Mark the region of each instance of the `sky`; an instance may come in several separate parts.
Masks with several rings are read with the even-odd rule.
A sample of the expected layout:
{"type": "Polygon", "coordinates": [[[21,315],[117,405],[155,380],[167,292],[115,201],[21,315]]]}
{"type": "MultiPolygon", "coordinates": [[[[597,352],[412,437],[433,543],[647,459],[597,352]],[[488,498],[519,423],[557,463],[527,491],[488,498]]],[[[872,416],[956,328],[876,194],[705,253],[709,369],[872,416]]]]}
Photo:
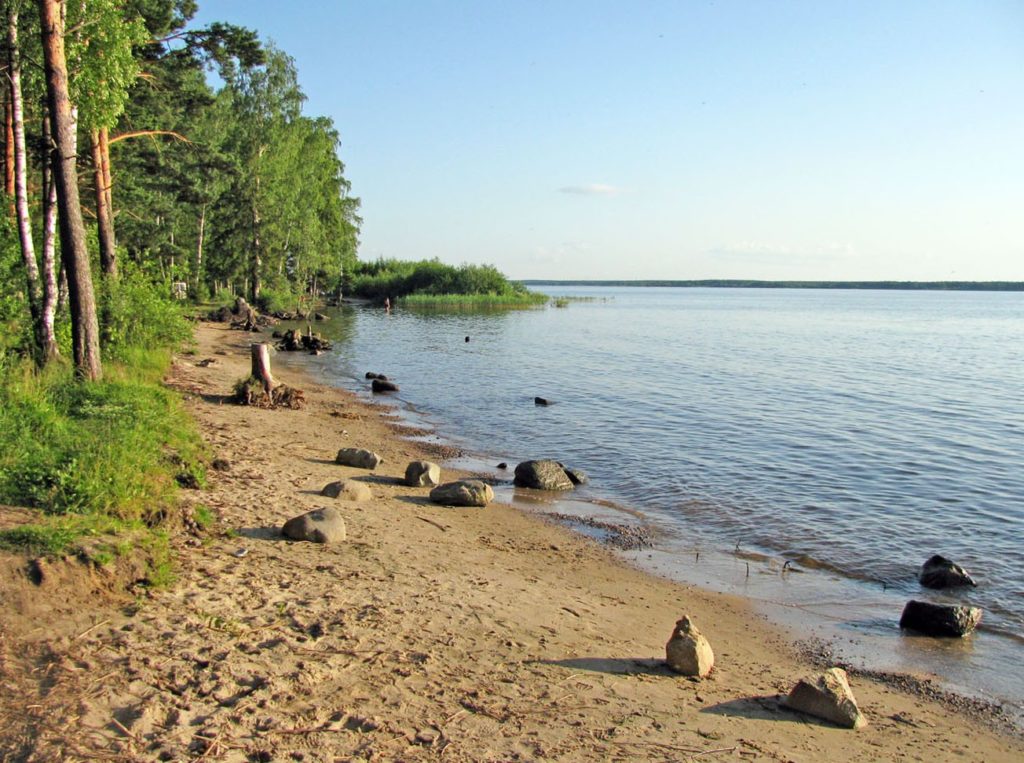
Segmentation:
{"type": "Polygon", "coordinates": [[[1021,0],[738,2],[532,0],[284,2],[277,0],[201,0],[195,24],[225,21],[253,28],[295,59],[309,116],[330,116],[341,135],[340,157],[362,207],[361,260],[438,258],[446,263],[489,263],[518,279],[1024,280],[1024,4],[1021,0]]]}

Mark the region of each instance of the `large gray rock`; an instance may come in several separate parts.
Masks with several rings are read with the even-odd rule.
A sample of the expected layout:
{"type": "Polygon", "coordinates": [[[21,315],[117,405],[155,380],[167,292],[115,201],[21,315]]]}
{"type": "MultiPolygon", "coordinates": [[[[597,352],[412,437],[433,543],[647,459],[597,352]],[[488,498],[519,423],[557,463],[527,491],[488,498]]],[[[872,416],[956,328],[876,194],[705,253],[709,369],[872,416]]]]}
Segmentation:
{"type": "Polygon", "coordinates": [[[372,498],[372,494],[368,486],[362,483],[349,480],[342,480],[327,484],[321,491],[321,495],[341,500],[345,500],[353,502],[364,502],[368,501],[372,498]]]}
{"type": "Polygon", "coordinates": [[[684,675],[702,678],[707,676],[714,666],[714,655],[708,640],[699,631],[688,616],[683,616],[676,624],[672,634],[666,645],[666,662],[671,669],[684,675]]]}
{"type": "Polygon", "coordinates": [[[335,461],[339,464],[366,469],[375,469],[379,464],[383,462],[383,458],[377,454],[368,450],[357,448],[344,448],[338,451],[335,461]]]}
{"type": "Polygon", "coordinates": [[[329,543],[342,541],[346,539],[346,525],[341,515],[335,508],[319,508],[288,520],[282,528],[282,533],[287,537],[297,540],[304,540],[319,543],[329,543]]]}
{"type": "Polygon", "coordinates": [[[867,719],[860,711],[848,682],[846,672],[840,668],[830,668],[821,674],[799,681],[784,701],[785,707],[829,721],[845,728],[857,729],[867,725],[867,719]]]}
{"type": "Polygon", "coordinates": [[[553,460],[530,460],[518,464],[515,470],[514,484],[523,487],[554,491],[572,490],[574,486],[572,481],[561,464],[553,460]]]}
{"type": "Polygon", "coordinates": [[[484,482],[477,480],[463,480],[442,484],[430,491],[429,497],[432,502],[449,506],[458,506],[485,507],[495,497],[492,488],[484,482]]]}
{"type": "Polygon", "coordinates": [[[949,587],[976,586],[976,583],[966,570],[941,555],[934,555],[925,562],[919,573],[919,581],[922,586],[935,589],[943,589],[949,587]]]}
{"type": "Polygon", "coordinates": [[[406,485],[414,487],[433,486],[439,485],[441,472],[439,465],[426,461],[412,461],[406,468],[404,481],[406,485]]]}
{"type": "Polygon", "coordinates": [[[912,600],[906,604],[900,619],[900,628],[910,629],[926,635],[946,637],[963,637],[973,631],[982,618],[982,610],[976,607],[935,604],[912,600]]]}

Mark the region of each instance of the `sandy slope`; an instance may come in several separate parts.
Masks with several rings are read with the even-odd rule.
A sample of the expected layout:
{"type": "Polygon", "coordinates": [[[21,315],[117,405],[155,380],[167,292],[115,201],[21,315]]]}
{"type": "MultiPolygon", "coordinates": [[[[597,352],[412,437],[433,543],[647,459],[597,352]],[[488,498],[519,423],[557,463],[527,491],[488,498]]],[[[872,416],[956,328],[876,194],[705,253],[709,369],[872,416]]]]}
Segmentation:
{"type": "Polygon", "coordinates": [[[78,673],[81,698],[62,721],[64,754],[69,759],[107,754],[145,760],[631,760],[1024,760],[1024,745],[932,703],[863,678],[850,681],[871,726],[858,732],[843,730],[779,709],[778,696],[812,668],[739,600],[661,581],[632,570],[589,541],[498,504],[481,509],[448,509],[428,504],[425,489],[404,488],[397,480],[423,449],[396,436],[379,409],[289,372],[287,357],[274,356],[278,379],[304,389],[310,404],[302,411],[246,409],[222,402],[234,381],[248,372],[248,335],[211,324],[198,328],[199,354],[179,359],[172,382],[191,392],[189,404],[213,453],[231,461],[229,472],[211,472],[211,489],[186,497],[211,507],[236,535],[184,550],[179,584],[144,603],[133,616],[108,613],[109,622],[72,641],[76,657],[63,668],[78,673]],[[659,662],[675,619],[688,612],[710,639],[718,658],[713,678],[700,683],[670,675],[659,662]],[[338,505],[347,519],[349,540],[334,547],[284,541],[276,530],[290,516],[324,505],[338,505]],[[365,505],[337,502],[317,495],[324,484],[344,477],[368,483],[375,498],[365,505]],[[385,463],[372,473],[333,464],[338,447],[367,447],[384,455],[385,463]]]}

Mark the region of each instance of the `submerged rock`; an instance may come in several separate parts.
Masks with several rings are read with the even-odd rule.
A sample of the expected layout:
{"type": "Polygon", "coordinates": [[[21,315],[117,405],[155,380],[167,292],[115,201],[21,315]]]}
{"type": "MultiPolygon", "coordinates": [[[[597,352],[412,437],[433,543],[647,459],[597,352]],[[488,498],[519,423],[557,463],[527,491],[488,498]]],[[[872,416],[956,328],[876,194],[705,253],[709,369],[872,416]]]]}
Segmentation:
{"type": "Polygon", "coordinates": [[[364,449],[354,448],[344,448],[338,451],[335,461],[339,464],[366,469],[375,469],[379,464],[383,462],[383,458],[375,453],[364,449]]]}
{"type": "Polygon", "coordinates": [[[437,464],[426,461],[412,461],[407,467],[405,473],[404,481],[406,485],[414,487],[435,486],[440,483],[440,468],[437,464]]]}
{"type": "Polygon", "coordinates": [[[535,405],[540,406],[548,406],[552,404],[551,400],[541,397],[535,397],[534,400],[535,405]]]}
{"type": "Polygon", "coordinates": [[[919,581],[922,586],[935,589],[941,589],[950,587],[971,586],[976,586],[977,584],[966,570],[941,555],[934,555],[923,564],[919,574],[919,581]]]}
{"type": "Polygon", "coordinates": [[[346,539],[346,525],[339,511],[332,508],[321,508],[306,513],[288,520],[282,528],[282,535],[297,540],[304,540],[319,543],[326,543],[342,541],[346,539]]]}
{"type": "Polygon", "coordinates": [[[436,487],[430,492],[429,497],[431,501],[442,505],[453,506],[484,507],[495,497],[492,488],[484,482],[477,480],[463,480],[443,484],[436,487]]]}
{"type": "Polygon", "coordinates": [[[912,600],[905,605],[899,624],[901,629],[910,629],[926,635],[944,637],[963,637],[973,631],[982,618],[982,610],[976,607],[935,604],[912,600]]]}
{"type": "Polygon", "coordinates": [[[553,460],[530,460],[518,464],[515,470],[514,484],[518,486],[546,490],[557,491],[572,490],[574,485],[572,481],[561,464],[553,460]]]}
{"type": "Polygon", "coordinates": [[[676,624],[672,634],[666,645],[666,662],[671,669],[683,675],[701,678],[706,677],[714,667],[714,655],[708,640],[699,631],[688,616],[683,616],[676,624]]]}
{"type": "Polygon", "coordinates": [[[829,721],[845,728],[855,729],[867,726],[867,720],[860,711],[848,682],[846,671],[840,668],[830,668],[821,674],[799,681],[784,701],[785,707],[829,721]]]}
{"type": "Polygon", "coordinates": [[[333,498],[355,502],[364,502],[369,501],[372,497],[370,489],[362,483],[349,480],[342,480],[327,484],[321,491],[321,495],[333,498]]]}
{"type": "Polygon", "coordinates": [[[384,378],[379,377],[373,379],[371,384],[373,392],[379,393],[382,392],[390,392],[399,391],[398,385],[384,378]]]}

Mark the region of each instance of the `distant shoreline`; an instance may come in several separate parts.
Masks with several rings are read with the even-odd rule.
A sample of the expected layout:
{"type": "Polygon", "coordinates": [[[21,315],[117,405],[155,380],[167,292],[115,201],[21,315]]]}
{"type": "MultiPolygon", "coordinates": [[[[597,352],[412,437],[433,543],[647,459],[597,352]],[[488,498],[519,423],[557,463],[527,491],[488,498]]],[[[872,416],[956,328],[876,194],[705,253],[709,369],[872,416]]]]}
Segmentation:
{"type": "Polygon", "coordinates": [[[523,284],[529,286],[608,286],[706,288],[758,288],[781,289],[811,289],[953,291],[1024,291],[1024,281],[785,281],[716,279],[700,280],[569,280],[547,279],[521,279],[523,284]]]}

